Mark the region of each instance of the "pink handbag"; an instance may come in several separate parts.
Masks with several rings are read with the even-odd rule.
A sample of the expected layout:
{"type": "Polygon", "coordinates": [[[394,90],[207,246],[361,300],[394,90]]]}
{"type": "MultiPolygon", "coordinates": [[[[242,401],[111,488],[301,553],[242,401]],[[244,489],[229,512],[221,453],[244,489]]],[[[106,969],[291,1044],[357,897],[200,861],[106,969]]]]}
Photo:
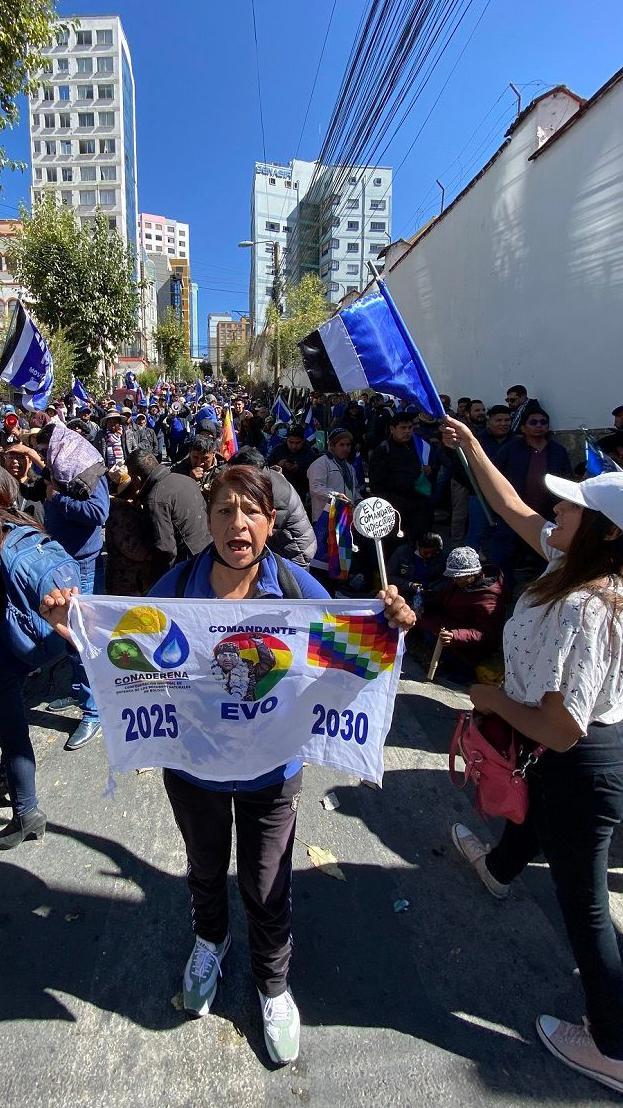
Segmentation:
{"type": "Polygon", "coordinates": [[[456,787],[464,789],[471,780],[475,786],[475,806],[482,815],[502,817],[520,825],[524,822],[528,810],[529,800],[526,772],[547,748],[541,746],[524,755],[523,743],[527,741],[497,716],[474,717],[473,712],[461,712],[450,744],[449,763],[450,777],[456,787]],[[455,765],[457,755],[465,762],[462,783],[455,765]],[[487,730],[488,738],[482,733],[487,730]]]}

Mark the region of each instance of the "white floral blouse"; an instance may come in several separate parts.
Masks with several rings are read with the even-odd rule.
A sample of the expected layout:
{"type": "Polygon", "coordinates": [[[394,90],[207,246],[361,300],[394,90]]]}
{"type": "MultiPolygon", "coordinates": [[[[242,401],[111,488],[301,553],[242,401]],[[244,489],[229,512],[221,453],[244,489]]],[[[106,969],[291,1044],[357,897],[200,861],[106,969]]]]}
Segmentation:
{"type": "MultiPolygon", "coordinates": [[[[532,706],[538,706],[546,692],[561,692],[564,697],[564,705],[585,734],[590,722],[613,723],[623,720],[623,617],[612,619],[611,611],[599,598],[591,597],[587,590],[580,589],[554,605],[548,613],[546,605],[529,607],[529,596],[522,596],[504,630],[505,692],[514,700],[532,706]]],[[[546,523],[541,538],[544,555],[549,561],[548,572],[562,555],[549,544],[549,537],[555,525],[546,523]]]]}

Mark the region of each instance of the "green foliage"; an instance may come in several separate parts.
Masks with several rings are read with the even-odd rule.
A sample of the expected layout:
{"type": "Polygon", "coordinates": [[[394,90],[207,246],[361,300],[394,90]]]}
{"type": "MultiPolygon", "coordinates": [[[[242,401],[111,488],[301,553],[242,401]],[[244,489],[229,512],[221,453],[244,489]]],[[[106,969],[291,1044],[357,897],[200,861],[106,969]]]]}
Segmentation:
{"type": "Polygon", "coordinates": [[[163,318],[154,331],[158,351],[159,359],[169,373],[176,373],[186,351],[186,333],[181,319],[176,312],[173,307],[168,307],[163,318]]]}
{"type": "Polygon", "coordinates": [[[313,274],[307,274],[297,285],[289,286],[286,291],[286,303],[284,315],[279,318],[276,305],[270,302],[267,311],[267,324],[273,333],[270,342],[270,356],[271,364],[275,365],[277,334],[278,330],[280,360],[282,377],[293,378],[302,366],[301,358],[297,343],[315,329],[331,315],[333,309],[331,304],[327,301],[324,287],[319,277],[313,274]]]}
{"type": "MultiPolygon", "coordinates": [[[[54,397],[64,395],[72,389],[72,378],[76,372],[76,352],[64,329],[60,329],[52,333],[41,323],[40,330],[48,345],[53,358],[54,370],[54,389],[53,393],[54,397]]],[[[95,381],[89,381],[88,375],[81,375],[81,381],[89,391],[90,385],[95,385],[95,381]]]]}
{"type": "Polygon", "coordinates": [[[158,381],[163,375],[161,370],[156,366],[149,366],[138,375],[140,384],[144,391],[154,388],[158,381]]]}
{"type": "Polygon", "coordinates": [[[92,225],[81,228],[72,210],[56,204],[54,197],[49,195],[35,208],[32,215],[22,210],[23,231],[11,247],[9,264],[18,281],[28,289],[34,300],[36,317],[53,334],[62,329],[75,350],[77,375],[83,378],[94,373],[101,359],[110,362],[122,343],[131,340],[136,332],[139,300],[132,255],[117,232],[109,229],[107,217],[99,211],[92,225]]]}
{"type": "MultiPolygon", "coordinates": [[[[52,42],[56,31],[60,25],[56,24],[56,0],[0,0],[0,131],[15,125],[19,118],[18,98],[20,94],[27,94],[35,85],[35,77],[44,64],[41,50],[52,42]]],[[[5,151],[0,146],[0,170],[6,166],[10,168],[24,168],[7,158],[5,151]]]]}

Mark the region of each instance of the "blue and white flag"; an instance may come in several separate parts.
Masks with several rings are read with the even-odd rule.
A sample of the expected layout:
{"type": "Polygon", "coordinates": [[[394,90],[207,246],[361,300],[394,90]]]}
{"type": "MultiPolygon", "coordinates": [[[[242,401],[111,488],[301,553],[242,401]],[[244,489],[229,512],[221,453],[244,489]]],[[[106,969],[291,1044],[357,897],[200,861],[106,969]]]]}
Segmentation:
{"type": "Polygon", "coordinates": [[[195,384],[195,397],[197,404],[201,401],[203,397],[203,384],[198,379],[195,384]]]}
{"type": "Polygon", "coordinates": [[[430,444],[420,436],[414,433],[413,437],[413,441],[419,456],[421,463],[426,466],[429,462],[431,449],[430,444]]]}
{"type": "Polygon", "coordinates": [[[409,401],[417,401],[424,410],[435,417],[444,418],[445,411],[425,364],[384,282],[378,280],[378,291],[372,292],[344,308],[299,343],[303,361],[313,389],[322,392],[350,392],[362,389],[370,389],[409,401]]]}
{"type": "Polygon", "coordinates": [[[305,418],[304,425],[305,437],[305,441],[311,444],[315,445],[316,441],[316,431],[314,425],[312,412],[313,410],[313,406],[310,402],[305,418]]]}
{"type": "Polygon", "coordinates": [[[22,406],[28,410],[41,410],[46,408],[54,384],[53,361],[51,353],[43,337],[22,304],[18,301],[12,317],[3,351],[0,357],[0,379],[22,394],[22,406]]]}
{"type": "Polygon", "coordinates": [[[275,422],[290,423],[292,419],[292,413],[283,399],[278,395],[271,409],[271,413],[275,422]]]}
{"type": "Polygon", "coordinates": [[[88,395],[80,379],[75,378],[72,387],[72,393],[76,398],[84,403],[88,402],[88,395]]]}
{"type": "Polygon", "coordinates": [[[141,386],[137,385],[136,389],[135,398],[135,402],[137,406],[143,403],[145,400],[144,394],[141,386]]]}
{"type": "Polygon", "coordinates": [[[598,476],[603,473],[621,471],[621,467],[611,458],[606,454],[602,450],[598,445],[591,440],[590,436],[586,435],[585,442],[585,453],[586,463],[585,476],[586,478],[598,476]]]}

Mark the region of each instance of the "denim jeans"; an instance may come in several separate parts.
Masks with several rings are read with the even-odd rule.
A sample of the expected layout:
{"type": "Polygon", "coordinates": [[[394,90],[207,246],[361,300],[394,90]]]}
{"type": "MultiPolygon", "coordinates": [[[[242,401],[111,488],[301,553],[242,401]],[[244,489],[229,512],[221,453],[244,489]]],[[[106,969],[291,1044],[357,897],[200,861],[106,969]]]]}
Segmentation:
{"type": "Polygon", "coordinates": [[[546,753],[530,775],[530,809],[523,825],[508,824],[499,843],[487,857],[486,866],[498,881],[507,884],[542,850],[549,865],[570,942],[585,992],[587,1013],[594,1039],[601,1053],[623,1061],[623,967],[608,902],[608,853],[613,831],[623,818],[623,723],[604,726],[590,725],[586,738],[565,754],[546,753]]]}
{"type": "Polygon", "coordinates": [[[0,664],[3,693],[0,715],[0,749],[2,757],[2,765],[6,773],[10,798],[15,815],[23,815],[37,807],[35,780],[35,758],[28,727],[23,697],[23,689],[28,670],[0,648],[0,664]]]}
{"type": "MultiPolygon", "coordinates": [[[[89,685],[85,669],[79,654],[75,649],[68,647],[68,653],[72,674],[72,695],[77,699],[82,711],[82,718],[87,721],[97,721],[99,717],[99,712],[89,685]]],[[[96,566],[99,555],[95,555],[78,561],[80,577],[80,591],[86,595],[94,595],[96,566]]]]}

